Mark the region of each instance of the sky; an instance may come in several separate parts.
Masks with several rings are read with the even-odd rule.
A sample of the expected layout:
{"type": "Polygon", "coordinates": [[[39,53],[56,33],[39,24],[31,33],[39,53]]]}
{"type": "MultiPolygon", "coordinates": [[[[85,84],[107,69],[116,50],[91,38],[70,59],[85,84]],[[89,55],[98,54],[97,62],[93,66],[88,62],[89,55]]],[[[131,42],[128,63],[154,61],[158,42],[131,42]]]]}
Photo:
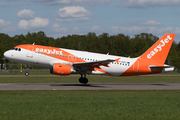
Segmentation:
{"type": "Polygon", "coordinates": [[[90,32],[95,32],[97,36],[103,33],[107,33],[110,35],[124,34],[132,37],[137,34],[144,33],[151,33],[156,36],[161,37],[166,33],[172,33],[176,34],[175,40],[176,44],[180,42],[180,0],[0,0],[0,33],[4,33],[10,36],[18,35],[23,34],[25,35],[29,32],[35,32],[44,31],[47,36],[55,38],[75,34],[82,35],[86,35],[90,32]]]}

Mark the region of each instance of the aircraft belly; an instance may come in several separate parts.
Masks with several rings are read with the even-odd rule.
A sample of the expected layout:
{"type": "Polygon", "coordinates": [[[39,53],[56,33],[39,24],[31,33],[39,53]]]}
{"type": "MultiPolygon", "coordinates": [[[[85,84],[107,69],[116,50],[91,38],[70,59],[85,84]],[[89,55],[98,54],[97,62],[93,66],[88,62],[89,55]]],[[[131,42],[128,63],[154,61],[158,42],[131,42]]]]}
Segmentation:
{"type": "Polygon", "coordinates": [[[119,76],[125,72],[127,70],[134,64],[137,59],[136,58],[132,59],[131,58],[127,59],[120,59],[120,62],[117,64],[109,64],[109,67],[105,67],[103,66],[101,67],[103,71],[104,71],[110,75],[113,76],[119,76]],[[129,62],[126,62],[127,61],[129,62]]]}
{"type": "Polygon", "coordinates": [[[128,69],[128,67],[122,66],[112,65],[109,67],[101,67],[103,71],[104,71],[110,75],[114,76],[118,76],[122,74],[122,73],[128,69]]]}

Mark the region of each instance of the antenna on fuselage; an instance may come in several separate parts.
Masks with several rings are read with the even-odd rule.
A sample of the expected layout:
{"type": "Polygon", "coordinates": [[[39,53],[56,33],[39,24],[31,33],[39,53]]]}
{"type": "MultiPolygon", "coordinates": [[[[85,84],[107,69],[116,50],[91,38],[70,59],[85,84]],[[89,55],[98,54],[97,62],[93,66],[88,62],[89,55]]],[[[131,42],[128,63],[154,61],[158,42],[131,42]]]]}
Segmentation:
{"type": "Polygon", "coordinates": [[[35,42],[32,44],[35,45],[35,42]]]}
{"type": "Polygon", "coordinates": [[[106,54],[109,55],[109,52],[106,54]]]}

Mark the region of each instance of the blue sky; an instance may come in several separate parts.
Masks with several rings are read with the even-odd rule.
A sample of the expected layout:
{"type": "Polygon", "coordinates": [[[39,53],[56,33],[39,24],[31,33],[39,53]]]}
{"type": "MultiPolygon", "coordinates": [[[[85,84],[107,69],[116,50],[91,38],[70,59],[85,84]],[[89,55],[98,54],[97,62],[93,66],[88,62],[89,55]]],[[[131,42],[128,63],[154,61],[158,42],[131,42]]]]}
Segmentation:
{"type": "Polygon", "coordinates": [[[116,35],[120,33],[131,36],[142,33],[152,33],[152,34],[160,37],[167,33],[175,33],[176,35],[175,41],[178,43],[180,42],[180,0],[0,0],[0,33],[4,33],[11,36],[23,34],[25,35],[29,32],[33,32],[44,31],[48,37],[53,37],[55,38],[74,34],[85,35],[89,32],[94,32],[98,35],[104,33],[108,33],[111,35],[116,35]]]}

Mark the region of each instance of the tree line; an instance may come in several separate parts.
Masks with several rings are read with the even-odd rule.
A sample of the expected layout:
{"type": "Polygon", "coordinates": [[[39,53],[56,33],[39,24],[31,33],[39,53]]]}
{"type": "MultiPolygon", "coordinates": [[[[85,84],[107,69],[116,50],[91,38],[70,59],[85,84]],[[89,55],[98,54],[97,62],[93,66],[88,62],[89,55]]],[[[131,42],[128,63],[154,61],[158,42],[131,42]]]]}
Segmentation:
{"type": "MultiPolygon", "coordinates": [[[[42,31],[38,31],[40,32],[36,32],[30,33],[29,31],[26,35],[20,34],[22,35],[16,35],[12,37],[11,38],[8,34],[0,33],[0,59],[4,58],[3,57],[3,53],[8,50],[13,48],[15,46],[22,44],[32,44],[34,43],[40,45],[50,46],[69,49],[85,51],[101,53],[105,54],[109,53],[111,55],[123,56],[127,57],[131,57],[131,58],[140,56],[142,54],[150,47],[159,39],[158,37],[150,33],[142,33],[135,35],[132,37],[123,34],[111,35],[107,34],[109,33],[102,33],[101,35],[97,35],[93,32],[90,32],[86,35],[77,35],[77,34],[65,36],[55,39],[51,37],[47,37],[45,33],[42,31]]],[[[168,55],[169,60],[171,65],[177,67],[175,68],[180,68],[180,41],[179,43],[173,42],[173,44],[168,55]]],[[[168,64],[168,60],[166,60],[166,64],[168,64]]]]}

